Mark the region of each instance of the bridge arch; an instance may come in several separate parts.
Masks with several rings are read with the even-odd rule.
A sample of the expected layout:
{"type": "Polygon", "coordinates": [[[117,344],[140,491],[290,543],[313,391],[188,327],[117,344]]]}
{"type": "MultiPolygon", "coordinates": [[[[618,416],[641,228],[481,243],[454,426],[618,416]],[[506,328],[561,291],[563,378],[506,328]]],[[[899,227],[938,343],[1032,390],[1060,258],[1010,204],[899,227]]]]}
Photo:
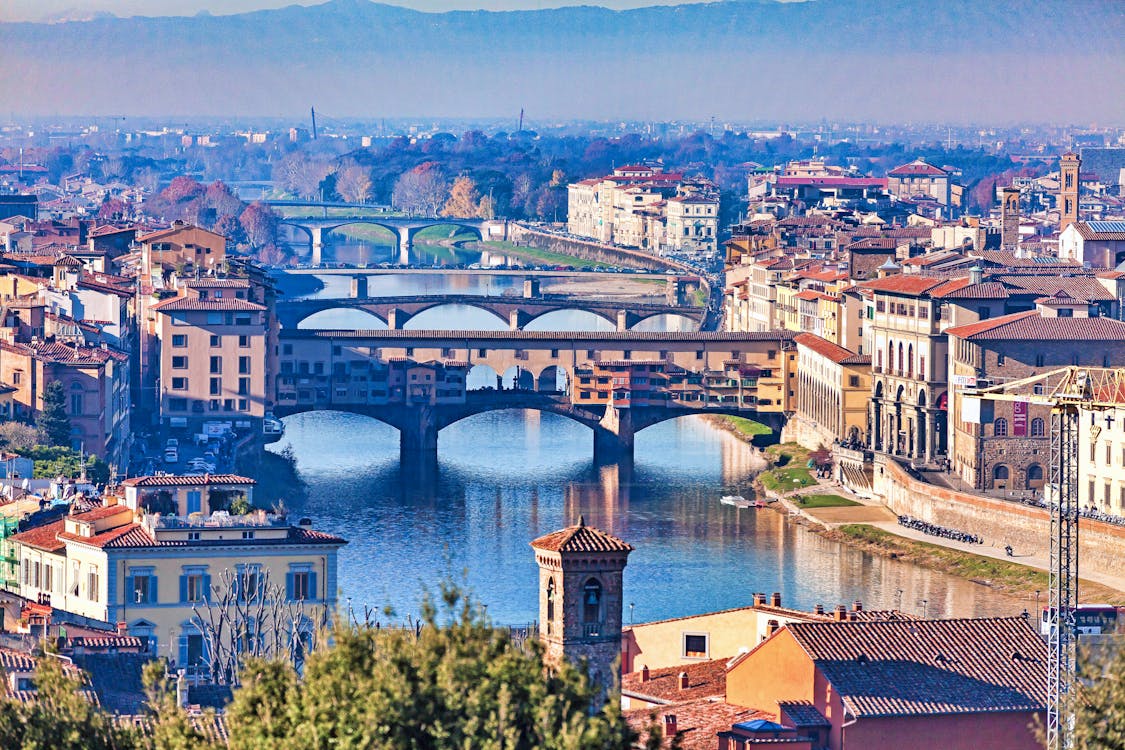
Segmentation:
{"type": "Polygon", "coordinates": [[[538,313],[524,321],[523,330],[532,331],[550,331],[559,329],[548,327],[551,316],[565,315],[577,312],[585,313],[606,324],[601,330],[610,331],[618,330],[616,317],[607,313],[590,310],[576,305],[576,307],[560,307],[538,313]]]}
{"type": "Polygon", "coordinates": [[[536,391],[536,379],[534,371],[530,370],[519,365],[513,365],[506,369],[502,376],[503,387],[507,390],[526,391],[536,391]]]}
{"type": "Polygon", "coordinates": [[[661,313],[648,314],[632,325],[629,330],[641,332],[685,332],[696,331],[699,327],[697,322],[687,315],[676,313],[661,313]],[[676,325],[671,325],[674,320],[676,325]]]}
{"type": "Polygon", "coordinates": [[[436,219],[431,222],[425,223],[417,226],[416,232],[420,232],[424,230],[437,227],[448,226],[463,230],[476,236],[478,240],[483,241],[484,237],[482,231],[479,227],[450,218],[451,219],[436,219]]]}
{"type": "Polygon", "coordinates": [[[568,370],[564,367],[556,365],[550,365],[543,369],[538,376],[536,380],[536,390],[539,392],[569,393],[570,378],[568,370]]]}
{"type": "Polygon", "coordinates": [[[383,330],[389,328],[389,324],[385,317],[365,308],[340,306],[325,308],[312,312],[296,321],[293,326],[298,329],[324,329],[383,330]],[[318,324],[317,317],[325,319],[323,324],[318,324]],[[379,325],[370,325],[375,322],[379,325]]]}
{"type": "Polygon", "coordinates": [[[397,246],[400,237],[398,228],[392,225],[373,219],[366,219],[360,218],[353,220],[348,220],[336,225],[327,225],[322,228],[322,233],[327,234],[333,232],[348,226],[363,224],[379,227],[387,231],[394,242],[397,246]]]}
{"type": "MultiPolygon", "coordinates": [[[[454,308],[463,307],[481,311],[493,318],[500,324],[496,330],[509,330],[509,321],[495,311],[483,305],[478,305],[465,301],[449,302],[435,296],[433,303],[414,309],[408,321],[403,325],[403,329],[411,329],[428,328],[424,325],[420,325],[416,322],[418,317],[432,311],[443,307],[454,308]]],[[[450,326],[427,326],[431,328],[447,328],[450,326]]],[[[478,328],[474,325],[465,327],[478,328]]]]}
{"type": "Polygon", "coordinates": [[[471,391],[477,391],[498,390],[502,377],[493,367],[485,363],[475,363],[469,369],[466,374],[466,390],[471,391]]]}

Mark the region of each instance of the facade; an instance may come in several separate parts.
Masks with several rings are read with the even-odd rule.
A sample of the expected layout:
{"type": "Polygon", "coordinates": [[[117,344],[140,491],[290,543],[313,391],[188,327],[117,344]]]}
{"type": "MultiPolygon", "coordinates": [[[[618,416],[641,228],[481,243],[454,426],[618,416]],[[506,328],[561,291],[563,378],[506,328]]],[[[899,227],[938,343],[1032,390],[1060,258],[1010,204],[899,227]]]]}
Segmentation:
{"type": "Polygon", "coordinates": [[[1059,258],[1098,269],[1115,269],[1125,258],[1125,221],[1076,221],[1069,224],[1061,233],[1059,239],[1059,258]]]}
{"type": "Polygon", "coordinates": [[[1059,182],[1059,191],[1057,201],[1057,207],[1059,214],[1059,232],[1064,231],[1078,221],[1080,204],[1079,199],[1081,158],[1073,152],[1066,152],[1060,159],[1059,182]]]}
{"type": "Polygon", "coordinates": [[[70,515],[58,521],[11,536],[20,564],[19,596],[50,604],[56,619],[72,618],[82,623],[112,629],[123,623],[129,634],[147,639],[152,650],[186,668],[200,667],[205,655],[203,637],[194,610],[219,597],[224,572],[261,585],[267,580],[276,590],[269,593],[305,603],[309,628],[319,625],[336,604],[336,553],[345,541],[257,509],[245,515],[231,515],[228,510],[236,497],[252,503],[253,480],[231,475],[142,477],[126,480],[113,504],[70,515]]]}
{"type": "Polygon", "coordinates": [[[1016,187],[1006,187],[1002,189],[1001,202],[1001,250],[1012,252],[1018,249],[1020,236],[1019,230],[1020,220],[1020,190],[1016,187]]]}
{"type": "Polygon", "coordinates": [[[1078,423],[1079,461],[1077,470],[1079,507],[1084,510],[1125,517],[1125,406],[1108,410],[1081,410],[1078,423]]]}
{"type": "Polygon", "coordinates": [[[920,158],[910,163],[891,170],[887,175],[887,189],[891,194],[903,199],[912,199],[918,197],[930,198],[948,209],[960,207],[961,196],[958,171],[949,167],[938,167],[928,163],[920,158]]]}
{"type": "Polygon", "coordinates": [[[664,249],[668,251],[696,253],[714,253],[717,248],[719,202],[717,197],[705,194],[689,194],[668,199],[665,208],[665,234],[664,249]]]}
{"type": "Polygon", "coordinates": [[[866,443],[868,428],[868,409],[871,390],[871,356],[856,354],[825,339],[808,333],[800,333],[794,339],[797,346],[798,374],[796,410],[787,425],[786,432],[793,440],[812,450],[838,442],[857,445],[866,443]]]}
{"type": "MultiPolygon", "coordinates": [[[[1050,408],[1036,404],[964,399],[960,390],[983,382],[998,383],[1028,377],[1071,365],[1106,366],[1125,366],[1125,323],[1106,317],[1089,317],[1090,306],[1073,299],[1067,304],[1057,297],[1042,301],[1038,310],[1013,314],[949,328],[949,369],[954,386],[950,395],[951,447],[950,458],[954,470],[967,485],[985,490],[1041,491],[1049,478],[1050,452],[1050,408]]],[[[1113,466],[1112,455],[1102,455],[1108,448],[1100,447],[1087,457],[1090,464],[1079,477],[1082,485],[1097,467],[1113,466]]],[[[1100,482],[1095,496],[1100,508],[1105,502],[1100,482]]],[[[1111,506],[1120,508],[1120,492],[1115,488],[1111,506]]],[[[1111,476],[1108,481],[1116,488],[1111,476]]]]}
{"type": "Polygon", "coordinates": [[[585,524],[581,516],[577,525],[540,537],[531,543],[539,569],[539,637],[546,650],[545,656],[548,662],[568,661],[574,664],[584,664],[593,684],[600,685],[607,690],[620,682],[619,658],[621,650],[623,597],[622,576],[632,546],[617,538],[585,524]]]}

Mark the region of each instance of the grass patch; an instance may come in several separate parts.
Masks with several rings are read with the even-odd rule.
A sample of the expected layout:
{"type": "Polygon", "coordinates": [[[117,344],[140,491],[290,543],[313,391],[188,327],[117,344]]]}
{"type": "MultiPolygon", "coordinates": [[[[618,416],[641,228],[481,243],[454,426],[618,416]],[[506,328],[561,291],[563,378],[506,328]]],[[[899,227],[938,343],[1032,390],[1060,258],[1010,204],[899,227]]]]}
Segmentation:
{"type": "Polygon", "coordinates": [[[763,487],[771,491],[781,493],[818,484],[806,465],[810,451],[794,443],[786,443],[767,447],[764,452],[771,460],[775,467],[760,474],[758,478],[763,487]]]}
{"type": "Polygon", "coordinates": [[[751,438],[761,435],[767,435],[772,433],[772,429],[767,426],[746,418],[730,416],[721,418],[730,424],[738,433],[751,438]]]}
{"type": "Polygon", "coordinates": [[[819,508],[840,507],[857,506],[861,503],[833,494],[808,494],[794,499],[802,508],[819,508]]]}
{"type": "Polygon", "coordinates": [[[508,254],[526,261],[532,261],[536,264],[551,265],[573,266],[577,268],[587,267],[598,268],[613,268],[612,264],[596,261],[588,260],[575,256],[518,245],[505,241],[488,241],[479,243],[483,248],[508,254]]]}
{"type": "MultiPolygon", "coordinates": [[[[993,587],[1015,595],[1029,595],[1040,590],[1046,602],[1049,578],[1046,572],[1017,563],[947,548],[937,544],[913,540],[864,524],[848,524],[825,532],[824,536],[858,547],[872,553],[904,560],[928,568],[941,571],[993,587]]],[[[1084,580],[1080,581],[1080,599],[1084,602],[1095,602],[1119,605],[1125,604],[1125,593],[1101,584],[1084,580]]]]}
{"type": "Polygon", "coordinates": [[[706,306],[708,300],[707,295],[704,290],[701,288],[695,290],[692,295],[691,298],[692,305],[696,307],[702,307],[706,306]]]}

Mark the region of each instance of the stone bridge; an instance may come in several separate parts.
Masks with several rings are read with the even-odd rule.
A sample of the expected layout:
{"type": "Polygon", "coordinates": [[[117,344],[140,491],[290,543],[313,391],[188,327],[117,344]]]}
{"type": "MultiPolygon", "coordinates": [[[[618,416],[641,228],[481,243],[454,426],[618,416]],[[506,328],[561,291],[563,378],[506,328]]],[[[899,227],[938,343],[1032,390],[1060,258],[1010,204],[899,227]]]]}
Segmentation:
{"type": "Polygon", "coordinates": [[[336,331],[283,329],[280,335],[279,371],[274,412],[279,417],[312,410],[338,410],[368,415],[399,428],[403,457],[419,454],[436,459],[437,436],[442,428],[471,415],[501,409],[532,409],[561,414],[593,429],[595,457],[601,462],[632,455],[634,433],[648,426],[685,415],[712,414],[745,416],[780,431],[795,402],[796,354],[791,332],[719,333],[464,331],[336,331]],[[462,363],[472,371],[482,367],[488,383],[514,372],[510,388],[467,392],[463,403],[373,403],[371,364],[404,358],[419,362],[438,361],[462,363]],[[659,362],[693,380],[695,392],[660,405],[643,405],[619,408],[610,403],[582,403],[590,386],[582,384],[592,369],[608,362],[659,362]]]}
{"type": "Polygon", "coordinates": [[[415,237],[421,230],[436,226],[448,226],[467,230],[483,240],[486,235],[506,239],[506,222],[476,218],[430,217],[426,218],[360,215],[320,218],[283,218],[278,226],[289,226],[308,236],[312,265],[319,266],[323,261],[324,236],[334,230],[350,225],[363,224],[381,227],[389,231],[396,239],[396,245],[401,263],[408,264],[415,237]],[[500,231],[493,231],[493,226],[500,231]]]}
{"type": "Polygon", "coordinates": [[[399,430],[401,458],[407,462],[435,462],[437,456],[439,431],[459,421],[484,412],[515,409],[547,412],[564,416],[593,430],[593,454],[595,463],[602,464],[630,460],[633,454],[635,434],[646,427],[685,416],[704,414],[739,416],[752,419],[768,426],[778,435],[785,424],[785,414],[741,406],[737,403],[630,407],[621,409],[613,405],[576,405],[563,393],[514,390],[469,391],[463,404],[392,404],[374,405],[318,403],[280,406],[274,412],[279,417],[319,410],[345,411],[372,417],[399,430]]]}
{"type": "MultiPolygon", "coordinates": [[[[278,302],[276,306],[278,320],[284,329],[296,329],[302,321],[317,313],[334,309],[356,309],[369,313],[383,322],[392,330],[402,329],[406,322],[420,313],[432,308],[452,304],[464,305],[488,311],[507,323],[511,330],[522,330],[527,324],[545,314],[562,310],[579,310],[589,312],[613,324],[618,331],[627,331],[645,319],[660,315],[679,315],[701,324],[706,312],[704,308],[664,304],[604,301],[566,295],[542,295],[531,298],[513,296],[450,295],[430,296],[363,297],[290,300],[278,302]]],[[[366,277],[357,277],[362,283],[366,287],[366,277]]]]}

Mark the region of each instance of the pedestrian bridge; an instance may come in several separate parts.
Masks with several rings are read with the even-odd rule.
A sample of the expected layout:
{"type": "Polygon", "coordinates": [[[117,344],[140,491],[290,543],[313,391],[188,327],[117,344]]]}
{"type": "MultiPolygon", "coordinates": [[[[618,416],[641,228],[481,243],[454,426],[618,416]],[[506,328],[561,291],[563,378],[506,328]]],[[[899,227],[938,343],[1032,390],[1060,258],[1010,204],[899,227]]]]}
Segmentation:
{"type": "Polygon", "coordinates": [[[306,299],[281,301],[276,304],[277,317],[283,329],[297,329],[303,321],[321,312],[339,309],[359,310],[374,316],[393,330],[402,329],[408,321],[424,311],[445,305],[463,305],[491,312],[513,330],[522,330],[529,323],[548,313],[566,310],[576,310],[589,312],[610,323],[619,331],[625,331],[650,318],[663,315],[675,315],[691,320],[697,329],[707,313],[703,308],[679,305],[605,301],[566,295],[541,295],[536,297],[463,295],[420,296],[412,296],[306,299]]]}

